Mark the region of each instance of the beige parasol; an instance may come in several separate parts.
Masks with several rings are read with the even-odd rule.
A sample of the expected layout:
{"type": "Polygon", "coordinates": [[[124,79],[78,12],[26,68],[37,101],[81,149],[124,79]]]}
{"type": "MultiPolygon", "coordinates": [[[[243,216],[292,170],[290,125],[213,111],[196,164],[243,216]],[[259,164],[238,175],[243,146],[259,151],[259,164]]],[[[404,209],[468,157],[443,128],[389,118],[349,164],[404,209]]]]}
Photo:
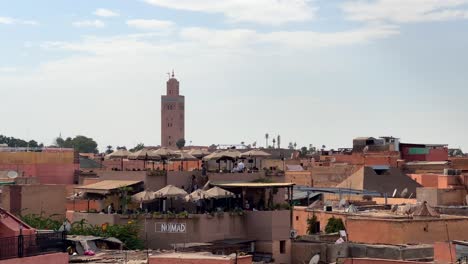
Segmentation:
{"type": "Polygon", "coordinates": [[[207,192],[201,189],[198,189],[193,192],[187,195],[185,198],[186,201],[197,201],[201,199],[207,199],[212,198],[207,192]]]}
{"type": "Polygon", "coordinates": [[[224,189],[220,188],[216,186],[206,191],[207,194],[211,196],[211,198],[219,199],[224,198],[234,197],[235,195],[235,194],[231,192],[224,189]]]}
{"type": "Polygon", "coordinates": [[[154,194],[156,198],[166,198],[181,197],[185,197],[187,194],[187,192],[182,189],[172,185],[167,185],[167,186],[155,192],[154,194]]]}

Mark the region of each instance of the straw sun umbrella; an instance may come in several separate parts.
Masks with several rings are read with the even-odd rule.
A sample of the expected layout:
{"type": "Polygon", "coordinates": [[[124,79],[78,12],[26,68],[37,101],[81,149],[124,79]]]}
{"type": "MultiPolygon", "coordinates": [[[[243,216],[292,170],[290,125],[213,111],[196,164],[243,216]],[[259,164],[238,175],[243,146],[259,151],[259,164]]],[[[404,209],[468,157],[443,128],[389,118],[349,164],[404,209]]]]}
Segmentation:
{"type": "Polygon", "coordinates": [[[187,153],[199,159],[198,166],[199,169],[200,167],[200,160],[204,157],[211,154],[212,153],[205,149],[192,149],[187,153]]]}
{"type": "Polygon", "coordinates": [[[172,185],[167,185],[167,186],[159,190],[154,193],[155,198],[169,198],[171,201],[171,206],[172,204],[172,199],[174,198],[183,197],[187,196],[188,193],[182,189],[172,185]]]}
{"type": "MultiPolygon", "coordinates": [[[[228,160],[234,161],[241,157],[241,152],[236,150],[220,150],[210,154],[203,158],[205,160],[218,160],[216,161],[225,160],[227,163],[227,159],[228,160]]],[[[220,167],[220,162],[219,164],[219,169],[220,167]]]]}
{"type": "MultiPolygon", "coordinates": [[[[225,199],[226,205],[228,204],[228,198],[236,197],[235,196],[235,194],[231,192],[216,186],[212,188],[206,191],[206,192],[211,198],[216,199],[225,199]]],[[[230,203],[229,206],[227,207],[230,207],[230,203]]]]}
{"type": "Polygon", "coordinates": [[[162,147],[154,151],[153,152],[153,153],[159,156],[160,156],[163,161],[163,168],[165,168],[164,166],[166,161],[171,158],[177,156],[177,152],[174,151],[166,147],[162,147]]]}
{"type": "Polygon", "coordinates": [[[108,155],[109,158],[112,159],[120,158],[121,162],[121,170],[123,170],[123,160],[124,158],[128,158],[129,155],[132,154],[132,153],[125,149],[119,149],[108,155]]]}
{"type": "Polygon", "coordinates": [[[180,151],[177,155],[177,156],[171,159],[172,160],[177,161],[181,161],[182,168],[180,169],[183,170],[184,161],[198,161],[198,159],[190,154],[185,152],[180,151]]]}
{"type": "Polygon", "coordinates": [[[134,202],[138,202],[140,205],[140,209],[143,209],[143,203],[145,203],[150,202],[155,200],[155,196],[153,191],[146,190],[141,192],[140,192],[131,196],[131,198],[134,202]]]}
{"type": "MultiPolygon", "coordinates": [[[[258,149],[255,149],[248,151],[241,154],[241,157],[246,158],[254,158],[254,163],[256,167],[256,159],[259,158],[263,158],[271,156],[272,155],[268,153],[258,149]]],[[[260,166],[261,168],[261,163],[260,166]]]]}
{"type": "Polygon", "coordinates": [[[128,157],[129,159],[136,160],[143,160],[144,162],[144,168],[146,168],[146,162],[149,160],[153,160],[153,161],[162,159],[161,158],[161,157],[153,152],[153,151],[146,149],[142,149],[140,150],[130,154],[128,157]]]}
{"type": "Polygon", "coordinates": [[[231,192],[216,186],[206,191],[206,193],[211,197],[217,199],[233,197],[235,196],[235,194],[231,192]]]}
{"type": "Polygon", "coordinates": [[[197,201],[203,199],[207,199],[212,198],[210,194],[206,193],[208,192],[201,189],[198,189],[194,191],[186,196],[185,195],[185,200],[188,201],[197,201]]]}

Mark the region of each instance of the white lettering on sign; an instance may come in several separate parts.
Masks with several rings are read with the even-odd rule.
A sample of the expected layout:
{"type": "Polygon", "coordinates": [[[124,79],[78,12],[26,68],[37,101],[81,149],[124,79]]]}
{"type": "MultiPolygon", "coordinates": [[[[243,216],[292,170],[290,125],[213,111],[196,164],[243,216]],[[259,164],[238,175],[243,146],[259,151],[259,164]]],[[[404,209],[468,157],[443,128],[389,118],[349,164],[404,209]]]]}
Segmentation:
{"type": "Polygon", "coordinates": [[[173,223],[157,222],[156,225],[156,232],[163,233],[186,233],[186,223],[173,223]]]}

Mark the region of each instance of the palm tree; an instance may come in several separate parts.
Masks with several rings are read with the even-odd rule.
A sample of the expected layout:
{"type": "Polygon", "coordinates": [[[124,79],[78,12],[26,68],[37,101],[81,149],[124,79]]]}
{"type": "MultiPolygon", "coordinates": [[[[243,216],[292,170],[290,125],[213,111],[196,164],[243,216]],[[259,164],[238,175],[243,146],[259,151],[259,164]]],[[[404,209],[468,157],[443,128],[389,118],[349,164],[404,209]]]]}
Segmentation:
{"type": "Polygon", "coordinates": [[[273,143],[273,148],[275,148],[276,139],[274,137],[272,141],[273,143]]]}
{"type": "Polygon", "coordinates": [[[297,143],[295,141],[293,147],[294,145],[294,149],[296,149],[297,145],[297,143]]]}
{"type": "Polygon", "coordinates": [[[266,148],[268,148],[268,144],[269,134],[267,133],[265,134],[266,142],[266,148]]]}

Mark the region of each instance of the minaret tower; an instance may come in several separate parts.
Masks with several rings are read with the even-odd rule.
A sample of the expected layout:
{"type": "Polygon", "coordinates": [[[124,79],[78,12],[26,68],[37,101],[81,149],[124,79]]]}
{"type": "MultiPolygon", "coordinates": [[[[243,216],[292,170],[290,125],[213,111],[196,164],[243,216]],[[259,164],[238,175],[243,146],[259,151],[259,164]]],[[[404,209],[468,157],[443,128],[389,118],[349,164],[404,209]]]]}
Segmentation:
{"type": "Polygon", "coordinates": [[[172,71],[172,74],[169,74],[169,79],[166,84],[167,86],[166,91],[166,95],[161,95],[161,146],[166,147],[172,148],[176,148],[176,142],[180,139],[185,139],[185,103],[184,96],[179,94],[179,81],[175,78],[174,71],[172,71]]]}

